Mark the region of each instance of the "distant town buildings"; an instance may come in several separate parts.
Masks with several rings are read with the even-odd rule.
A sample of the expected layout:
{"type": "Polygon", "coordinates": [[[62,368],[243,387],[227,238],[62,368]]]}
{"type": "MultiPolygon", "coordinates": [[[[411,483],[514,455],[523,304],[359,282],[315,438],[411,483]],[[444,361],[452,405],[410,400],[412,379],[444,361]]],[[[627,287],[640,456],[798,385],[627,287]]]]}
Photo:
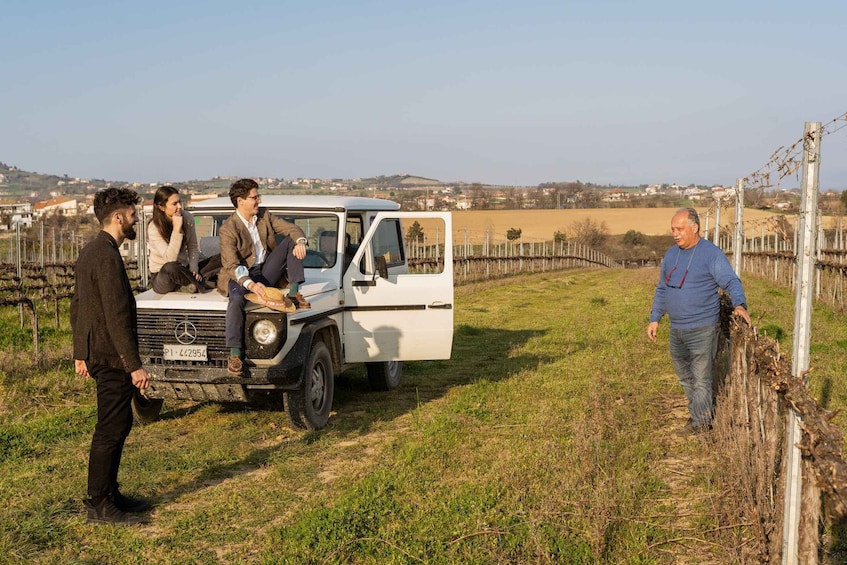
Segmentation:
{"type": "Polygon", "coordinates": [[[40,219],[46,216],[54,215],[65,216],[76,216],[79,211],[76,199],[67,197],[60,197],[45,201],[34,203],[32,214],[35,219],[40,219]]]}
{"type": "MultiPolygon", "coordinates": [[[[467,210],[595,208],[606,207],[644,207],[686,205],[711,206],[715,202],[726,203],[735,196],[736,188],[717,185],[707,186],[657,183],[634,186],[599,185],[577,181],[543,183],[536,186],[498,185],[465,182],[443,183],[436,180],[403,174],[360,179],[300,177],[291,179],[268,177],[255,179],[270,194],[302,193],[307,194],[350,193],[398,201],[404,209],[431,210],[467,210]]],[[[40,185],[19,181],[19,169],[0,164],[0,198],[7,197],[7,202],[0,201],[0,230],[14,229],[18,225],[29,227],[36,221],[52,218],[91,217],[94,192],[107,186],[128,187],[137,191],[146,200],[143,210],[152,213],[152,194],[161,184],[172,184],[178,187],[187,204],[224,195],[235,176],[217,176],[210,180],[159,183],[119,182],[39,175],[48,179],[40,185]],[[13,198],[24,199],[29,202],[16,202],[13,198]]],[[[748,205],[779,210],[794,210],[798,205],[799,195],[796,190],[781,189],[774,192],[745,193],[748,205]]],[[[840,192],[830,191],[824,195],[831,201],[830,207],[840,206],[840,192]]]]}
{"type": "Polygon", "coordinates": [[[32,216],[32,205],[28,202],[18,203],[0,203],[0,230],[14,230],[19,223],[22,227],[31,227],[33,219],[32,216]]]}

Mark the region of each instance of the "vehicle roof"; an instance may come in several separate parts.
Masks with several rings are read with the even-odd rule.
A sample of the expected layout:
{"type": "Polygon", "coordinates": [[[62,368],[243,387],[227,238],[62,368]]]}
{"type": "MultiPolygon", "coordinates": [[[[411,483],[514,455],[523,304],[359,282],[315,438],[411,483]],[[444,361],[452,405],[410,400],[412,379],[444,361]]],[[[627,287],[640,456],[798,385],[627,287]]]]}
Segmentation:
{"type": "MultiPolygon", "coordinates": [[[[304,195],[262,195],[260,206],[264,208],[277,209],[332,210],[338,211],[342,210],[359,211],[394,211],[400,209],[400,204],[384,199],[361,197],[304,195]]],[[[191,211],[225,209],[230,211],[235,210],[229,197],[219,197],[191,203],[187,210],[191,211]]]]}

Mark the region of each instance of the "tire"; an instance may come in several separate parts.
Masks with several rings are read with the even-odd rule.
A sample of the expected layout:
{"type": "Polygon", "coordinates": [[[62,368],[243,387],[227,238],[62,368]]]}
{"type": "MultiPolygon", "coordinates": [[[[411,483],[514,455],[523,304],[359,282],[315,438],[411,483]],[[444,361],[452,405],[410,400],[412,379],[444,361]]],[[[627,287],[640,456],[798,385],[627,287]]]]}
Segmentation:
{"type": "Polygon", "coordinates": [[[332,406],[334,391],[334,373],[331,355],[326,345],[320,341],[316,341],[313,345],[307,362],[304,368],[302,383],[300,389],[284,393],[284,408],[293,426],[297,428],[312,430],[320,430],[326,426],[332,406]]]}
{"type": "Polygon", "coordinates": [[[365,364],[367,371],[369,384],[372,390],[381,391],[387,391],[392,390],[398,387],[400,383],[403,366],[403,361],[390,361],[388,362],[374,362],[365,364]]]}
{"type": "Polygon", "coordinates": [[[163,399],[150,399],[143,395],[136,389],[131,403],[132,411],[135,422],[141,425],[149,424],[158,420],[163,404],[163,399]]]}

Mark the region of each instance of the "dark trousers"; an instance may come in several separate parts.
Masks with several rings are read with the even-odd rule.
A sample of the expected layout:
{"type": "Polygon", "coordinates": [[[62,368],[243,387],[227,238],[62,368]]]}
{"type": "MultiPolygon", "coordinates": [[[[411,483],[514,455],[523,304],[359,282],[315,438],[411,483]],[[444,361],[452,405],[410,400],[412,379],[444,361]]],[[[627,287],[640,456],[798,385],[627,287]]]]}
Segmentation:
{"type": "Polygon", "coordinates": [[[194,285],[197,281],[186,266],[174,261],[165,263],[158,273],[153,273],[151,282],[154,292],[161,294],[165,294],[178,289],[183,286],[194,285]]]}
{"type": "Polygon", "coordinates": [[[130,374],[122,370],[109,367],[105,365],[89,365],[89,372],[96,382],[97,400],[97,421],[91,443],[89,462],[88,485],[88,496],[96,501],[117,489],[117,479],[124,443],[131,430],[133,422],[131,403],[134,392],[130,374]]]}
{"type": "MultiPolygon", "coordinates": [[[[263,264],[253,266],[249,270],[249,278],[255,282],[260,282],[266,286],[275,286],[285,273],[288,282],[301,283],[305,281],[303,262],[292,254],[295,244],[290,238],[286,237],[266,258],[263,264]]],[[[229,300],[226,315],[226,346],[230,348],[243,348],[244,316],[245,295],[250,292],[235,280],[230,280],[228,288],[229,300]]]]}

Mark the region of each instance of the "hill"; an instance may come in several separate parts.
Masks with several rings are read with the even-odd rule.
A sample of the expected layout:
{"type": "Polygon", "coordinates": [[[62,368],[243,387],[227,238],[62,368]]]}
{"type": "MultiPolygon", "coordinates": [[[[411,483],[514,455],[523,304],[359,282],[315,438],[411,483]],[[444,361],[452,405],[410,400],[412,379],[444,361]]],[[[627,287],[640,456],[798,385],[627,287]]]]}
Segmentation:
{"type": "Polygon", "coordinates": [[[357,188],[364,188],[375,187],[378,189],[388,190],[401,187],[406,188],[415,188],[416,186],[425,187],[430,187],[444,184],[437,180],[423,177],[403,174],[385,176],[381,175],[376,177],[357,179],[351,183],[357,188]]]}
{"type": "Polygon", "coordinates": [[[13,166],[0,162],[0,195],[7,198],[47,198],[51,193],[65,187],[69,188],[84,182],[86,186],[91,183],[106,185],[105,181],[90,181],[86,179],[75,179],[65,175],[61,176],[52,174],[40,174],[36,172],[25,171],[13,166]]]}
{"type": "MultiPolygon", "coordinates": [[[[0,198],[39,200],[61,195],[66,196],[75,196],[93,193],[108,186],[129,187],[142,192],[152,192],[153,186],[168,183],[185,192],[216,192],[222,194],[227,191],[231,182],[237,178],[217,176],[210,179],[197,179],[181,181],[164,181],[160,183],[145,183],[99,179],[87,179],[54,174],[45,174],[23,170],[15,166],[0,162],[0,198]]],[[[438,186],[443,185],[441,181],[419,176],[403,174],[349,180],[335,179],[330,182],[340,182],[355,190],[372,190],[411,189],[438,186]]],[[[304,188],[294,180],[286,181],[282,179],[261,179],[261,184],[272,192],[284,192],[288,191],[301,192],[304,188]]],[[[323,183],[317,179],[313,188],[320,191],[323,183]]]]}

